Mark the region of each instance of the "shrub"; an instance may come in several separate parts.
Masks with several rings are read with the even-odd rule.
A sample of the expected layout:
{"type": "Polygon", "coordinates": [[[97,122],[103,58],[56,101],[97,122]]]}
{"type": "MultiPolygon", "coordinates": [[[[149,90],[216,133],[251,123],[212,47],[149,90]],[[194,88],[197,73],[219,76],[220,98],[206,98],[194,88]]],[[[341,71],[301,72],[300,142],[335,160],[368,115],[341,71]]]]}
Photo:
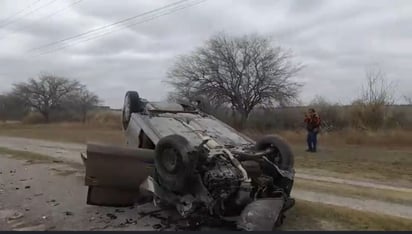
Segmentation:
{"type": "Polygon", "coordinates": [[[109,111],[95,111],[88,114],[86,120],[87,125],[96,126],[100,126],[110,128],[121,129],[121,112],[109,111]]]}
{"type": "Polygon", "coordinates": [[[40,113],[35,112],[31,112],[24,117],[23,116],[22,123],[25,124],[36,124],[45,123],[45,119],[44,118],[40,113]]]}

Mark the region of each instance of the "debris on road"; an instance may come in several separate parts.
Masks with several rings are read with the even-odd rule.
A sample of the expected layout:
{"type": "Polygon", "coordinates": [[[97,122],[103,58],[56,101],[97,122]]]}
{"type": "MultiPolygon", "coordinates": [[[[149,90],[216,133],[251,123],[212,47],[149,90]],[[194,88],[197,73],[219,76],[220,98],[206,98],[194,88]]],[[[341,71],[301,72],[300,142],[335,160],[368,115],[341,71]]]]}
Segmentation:
{"type": "Polygon", "coordinates": [[[15,212],[14,214],[8,217],[7,218],[8,221],[15,220],[22,218],[24,216],[23,214],[19,212],[15,212]]]}
{"type": "Polygon", "coordinates": [[[63,213],[67,216],[73,216],[74,215],[73,212],[67,211],[66,211],[63,213]]]}
{"type": "Polygon", "coordinates": [[[107,213],[106,216],[113,220],[113,219],[117,219],[117,216],[113,214],[109,213],[107,213]]]}
{"type": "Polygon", "coordinates": [[[154,230],[155,228],[157,230],[162,228],[162,225],[160,224],[155,224],[152,226],[154,230]]]}

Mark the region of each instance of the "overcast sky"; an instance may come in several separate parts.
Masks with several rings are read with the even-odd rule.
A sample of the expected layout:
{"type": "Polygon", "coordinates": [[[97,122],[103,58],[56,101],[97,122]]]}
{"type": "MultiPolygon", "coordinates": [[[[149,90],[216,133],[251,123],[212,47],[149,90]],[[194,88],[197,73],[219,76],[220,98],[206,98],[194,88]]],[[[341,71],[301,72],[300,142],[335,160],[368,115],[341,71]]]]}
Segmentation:
{"type": "Polygon", "coordinates": [[[372,0],[287,0],[210,0],[164,16],[148,15],[129,22],[142,23],[127,27],[113,27],[98,32],[105,34],[91,34],[83,41],[64,41],[70,44],[59,44],[46,48],[50,51],[69,45],[64,49],[38,56],[39,51],[27,51],[37,47],[164,6],[173,2],[164,0],[112,0],[108,1],[96,0],[39,0],[0,0],[0,93],[8,91],[12,83],[34,77],[43,71],[80,80],[112,107],[121,107],[126,90],[137,90],[141,96],[151,100],[163,100],[171,88],[162,81],[177,55],[188,53],[204,43],[211,36],[219,32],[236,35],[255,33],[266,35],[271,38],[273,45],[291,49],[295,55],[295,61],[303,63],[307,67],[295,78],[304,84],[300,98],[307,103],[318,94],[334,102],[347,103],[356,98],[364,79],[365,67],[378,63],[387,74],[388,79],[396,83],[398,96],[412,95],[412,2],[408,0],[388,0],[384,1],[372,0]],[[158,17],[150,21],[146,17],[158,17]]]}

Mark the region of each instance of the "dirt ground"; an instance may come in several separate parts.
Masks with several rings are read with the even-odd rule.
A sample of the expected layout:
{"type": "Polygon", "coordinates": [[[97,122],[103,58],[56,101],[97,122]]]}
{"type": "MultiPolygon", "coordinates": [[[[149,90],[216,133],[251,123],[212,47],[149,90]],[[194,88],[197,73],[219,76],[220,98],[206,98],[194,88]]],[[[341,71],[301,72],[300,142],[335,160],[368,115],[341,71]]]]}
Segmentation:
{"type": "MultiPolygon", "coordinates": [[[[143,213],[158,210],[150,203],[128,208],[111,208],[86,205],[86,198],[87,188],[83,184],[84,174],[77,169],[61,163],[43,164],[35,164],[2,156],[0,160],[1,181],[0,188],[0,230],[139,230],[174,229],[161,224],[162,218],[154,218],[143,213]]],[[[164,218],[174,214],[167,214],[163,212],[164,218]]]]}
{"type": "MultiPolygon", "coordinates": [[[[180,220],[177,226],[173,225],[178,217],[173,211],[156,213],[149,215],[144,213],[158,210],[151,203],[141,204],[131,208],[113,208],[90,206],[85,203],[87,188],[83,185],[84,173],[81,165],[80,152],[85,152],[85,146],[81,144],[71,144],[20,138],[0,137],[0,230],[171,230],[184,227],[184,221],[180,220]],[[39,160],[33,153],[49,156],[51,160],[39,160]],[[18,152],[24,151],[32,153],[24,156],[18,156],[18,152]]],[[[336,187],[349,186],[355,186],[359,189],[370,189],[369,193],[380,194],[384,191],[388,194],[404,193],[404,197],[393,200],[375,196],[366,197],[362,194],[344,193],[331,193],[329,189],[318,190],[315,184],[313,188],[301,186],[295,186],[293,196],[298,199],[297,209],[291,211],[290,218],[286,220],[282,230],[367,230],[371,229],[386,230],[412,230],[412,187],[379,183],[371,181],[344,179],[325,173],[306,171],[297,171],[296,178],[297,182],[306,180],[329,183],[333,183],[336,187]],[[348,214],[347,219],[358,216],[362,218],[362,223],[345,222],[346,220],[335,220],[330,217],[344,217],[348,214]],[[316,207],[318,211],[322,206],[325,211],[317,216],[312,216],[305,214],[308,207],[316,207]],[[386,220],[390,226],[377,226],[380,220],[386,220]],[[341,213],[340,209],[348,209],[351,211],[341,213]]]]}

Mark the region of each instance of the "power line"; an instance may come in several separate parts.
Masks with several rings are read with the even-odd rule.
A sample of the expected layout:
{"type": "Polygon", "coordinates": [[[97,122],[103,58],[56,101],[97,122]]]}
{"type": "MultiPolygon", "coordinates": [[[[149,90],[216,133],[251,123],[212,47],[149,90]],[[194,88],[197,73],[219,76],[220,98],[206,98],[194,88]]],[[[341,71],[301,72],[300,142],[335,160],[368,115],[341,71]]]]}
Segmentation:
{"type": "Polygon", "coordinates": [[[39,10],[52,4],[58,0],[53,0],[46,3],[47,4],[42,5],[37,8],[33,9],[35,10],[30,11],[18,18],[10,21],[1,25],[0,24],[0,28],[3,27],[5,27],[25,17],[34,13],[39,10]]]}
{"type": "Polygon", "coordinates": [[[64,42],[80,37],[109,28],[118,25],[135,19],[144,16],[149,15],[158,11],[160,11],[174,6],[188,1],[190,0],[181,0],[179,1],[165,5],[165,6],[158,8],[130,17],[121,20],[110,24],[95,28],[82,33],[65,38],[57,41],[46,44],[43,45],[35,48],[30,49],[28,52],[38,51],[39,50],[64,42]]]}
{"type": "Polygon", "coordinates": [[[117,31],[137,25],[142,24],[163,16],[169,15],[175,12],[194,6],[206,1],[208,0],[202,0],[200,1],[194,2],[190,4],[188,4],[181,6],[177,6],[161,14],[151,16],[144,19],[140,21],[125,25],[123,27],[114,29],[114,30],[103,32],[99,34],[89,35],[85,37],[81,37],[65,43],[66,45],[61,46],[56,48],[44,51],[37,55],[43,55],[48,54],[59,51],[72,46],[85,42],[101,38],[107,35],[117,31]]]}
{"type": "Polygon", "coordinates": [[[25,11],[31,8],[35,5],[41,1],[42,0],[38,0],[34,2],[30,4],[28,4],[30,5],[22,9],[17,12],[13,13],[13,14],[6,18],[1,21],[0,20],[0,25],[4,24],[4,22],[6,22],[15,17],[19,15],[25,11]]]}
{"type": "MultiPolygon", "coordinates": [[[[71,3],[62,8],[60,8],[60,9],[49,14],[41,17],[35,20],[35,22],[37,22],[41,20],[49,18],[69,8],[80,3],[85,0],[78,0],[76,1],[71,3]]],[[[25,28],[27,27],[22,27],[25,28]]]]}
{"type": "MultiPolygon", "coordinates": [[[[49,14],[38,18],[33,21],[28,25],[21,27],[5,36],[9,36],[15,34],[20,30],[23,30],[28,28],[34,24],[40,21],[54,16],[61,12],[62,12],[67,9],[75,5],[80,3],[85,0],[78,0],[76,1],[71,3],[60,9],[49,14]]],[[[3,39],[5,37],[0,37],[0,39],[3,39]]]]}

